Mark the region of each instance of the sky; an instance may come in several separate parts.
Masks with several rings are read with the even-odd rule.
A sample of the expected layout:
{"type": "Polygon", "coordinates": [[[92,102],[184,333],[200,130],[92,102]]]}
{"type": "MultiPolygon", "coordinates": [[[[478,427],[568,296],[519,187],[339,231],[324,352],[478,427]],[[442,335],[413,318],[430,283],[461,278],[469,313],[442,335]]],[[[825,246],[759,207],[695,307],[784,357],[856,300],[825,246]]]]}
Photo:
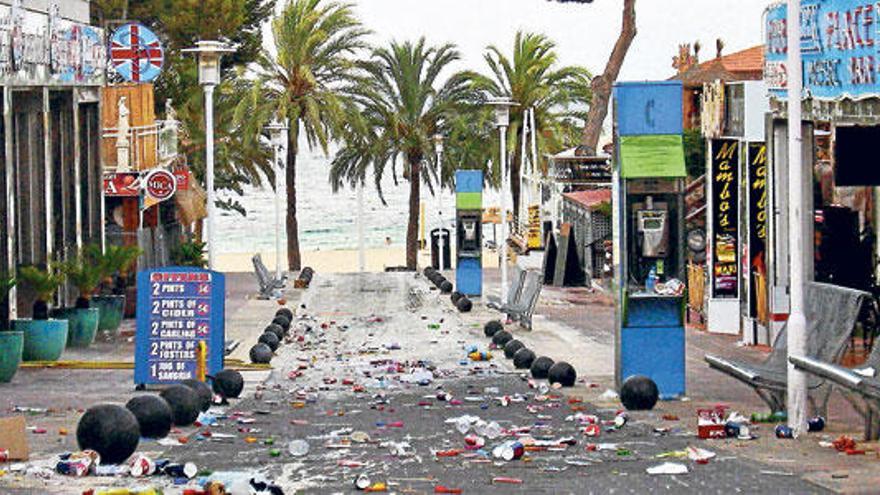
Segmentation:
{"type": "MultiPolygon", "coordinates": [[[[561,63],[567,65],[583,65],[596,74],[601,73],[619,32],[623,0],[596,0],[591,4],[561,3],[539,0],[352,0],[364,24],[373,31],[376,41],[416,39],[424,35],[431,43],[455,42],[463,54],[463,68],[486,69],[482,56],[486,45],[495,44],[509,54],[516,30],[528,30],[544,33],[556,42],[561,63]]],[[[621,73],[621,80],[665,79],[673,75],[672,57],[678,53],[678,45],[699,40],[703,46],[699,58],[704,61],[715,57],[715,40],[720,37],[726,44],[724,53],[730,53],[762,43],[762,14],[770,0],[638,0],[636,5],[638,33],[621,73]]]]}

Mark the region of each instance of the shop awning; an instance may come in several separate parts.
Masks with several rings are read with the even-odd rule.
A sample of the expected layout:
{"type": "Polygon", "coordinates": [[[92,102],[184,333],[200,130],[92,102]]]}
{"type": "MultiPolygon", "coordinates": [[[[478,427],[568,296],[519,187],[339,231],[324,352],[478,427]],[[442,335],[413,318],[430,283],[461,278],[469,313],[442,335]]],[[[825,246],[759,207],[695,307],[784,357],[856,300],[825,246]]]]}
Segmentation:
{"type": "Polygon", "coordinates": [[[621,177],[626,179],[645,178],[667,178],[686,177],[686,171],[682,135],[642,135],[620,136],[620,147],[621,177]]]}

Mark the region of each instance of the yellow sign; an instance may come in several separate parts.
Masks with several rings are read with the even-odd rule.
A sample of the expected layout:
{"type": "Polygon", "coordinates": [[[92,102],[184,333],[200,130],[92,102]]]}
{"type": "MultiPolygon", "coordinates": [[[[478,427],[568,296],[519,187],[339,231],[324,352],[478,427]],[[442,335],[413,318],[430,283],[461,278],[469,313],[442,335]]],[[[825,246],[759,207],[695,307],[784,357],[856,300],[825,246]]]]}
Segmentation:
{"type": "Polygon", "coordinates": [[[541,222],[540,209],[539,205],[530,205],[528,209],[528,249],[540,249],[542,244],[541,233],[541,222]]]}

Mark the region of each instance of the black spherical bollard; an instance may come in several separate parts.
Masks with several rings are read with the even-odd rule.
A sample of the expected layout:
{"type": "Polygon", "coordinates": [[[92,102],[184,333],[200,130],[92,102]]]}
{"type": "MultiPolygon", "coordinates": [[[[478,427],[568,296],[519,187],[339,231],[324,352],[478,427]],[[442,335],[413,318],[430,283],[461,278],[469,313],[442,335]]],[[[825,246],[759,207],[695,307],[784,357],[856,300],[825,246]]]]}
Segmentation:
{"type": "Polygon", "coordinates": [[[279,325],[274,323],[269,325],[264,329],[264,333],[267,332],[272,332],[278,337],[279,341],[283,339],[287,332],[279,325]]]}
{"type": "Polygon", "coordinates": [[[453,304],[453,305],[457,305],[458,301],[465,296],[461,292],[455,291],[451,294],[450,298],[453,304]]]}
{"type": "Polygon", "coordinates": [[[279,315],[273,319],[272,324],[275,324],[279,326],[286,332],[290,328],[291,324],[291,320],[284,316],[279,315]]]}
{"type": "Polygon", "coordinates": [[[460,312],[465,313],[469,312],[473,309],[473,304],[471,300],[467,297],[463,297],[456,302],[456,306],[460,312]]]}
{"type": "Polygon", "coordinates": [[[204,412],[210,408],[213,397],[212,389],[204,382],[193,379],[187,379],[180,383],[191,388],[197,393],[199,400],[199,409],[204,412]]]}
{"type": "Polygon", "coordinates": [[[125,407],[134,414],[139,425],[140,435],[146,438],[152,438],[156,439],[166,437],[171,429],[173,421],[173,416],[172,411],[168,403],[161,397],[154,395],[140,395],[129,400],[125,407]]]}
{"type": "Polygon", "coordinates": [[[294,314],[293,311],[288,308],[284,307],[277,310],[275,316],[283,316],[292,322],[294,318],[294,314]]]}
{"type": "Polygon", "coordinates": [[[433,267],[434,266],[428,266],[423,269],[423,274],[425,277],[429,277],[438,270],[433,267]]]}
{"type": "Polygon", "coordinates": [[[79,421],[77,428],[77,442],[81,450],[91,449],[96,451],[101,457],[101,464],[120,464],[130,457],[136,450],[140,439],[140,428],[137,419],[133,413],[124,407],[116,405],[104,404],[89,408],[79,421]]]}
{"type": "Polygon", "coordinates": [[[557,362],[548,370],[548,378],[550,383],[553,384],[558,383],[564,387],[572,387],[575,383],[577,375],[575,370],[568,362],[557,362]]]}
{"type": "Polygon", "coordinates": [[[446,280],[444,280],[440,285],[440,287],[441,293],[446,294],[450,294],[453,290],[454,286],[453,285],[450,281],[446,280]]]}
{"type": "Polygon", "coordinates": [[[525,347],[525,345],[520,341],[515,339],[511,340],[504,345],[504,354],[507,359],[512,359],[516,353],[516,352],[525,347]]]}
{"type": "Polygon", "coordinates": [[[513,336],[508,332],[504,330],[501,330],[492,337],[492,341],[497,347],[502,348],[509,342],[513,340],[513,336]]]}
{"type": "Polygon", "coordinates": [[[550,357],[543,356],[534,360],[530,368],[530,371],[533,378],[540,379],[546,379],[549,373],[549,369],[553,366],[554,362],[550,357]]]}
{"type": "Polygon", "coordinates": [[[529,349],[525,348],[522,348],[516,352],[513,359],[514,365],[516,369],[529,369],[532,365],[536,357],[535,353],[529,349]]]}
{"type": "Polygon", "coordinates": [[[636,411],[653,409],[657,402],[659,397],[659,391],[655,382],[646,376],[636,375],[628,378],[624,381],[620,391],[620,399],[626,409],[636,411]]]}
{"type": "Polygon", "coordinates": [[[259,337],[258,342],[267,345],[273,352],[277,350],[280,345],[280,341],[277,335],[270,331],[265,332],[259,337]]]}
{"type": "Polygon", "coordinates": [[[484,333],[486,337],[492,337],[498,332],[504,330],[504,326],[500,321],[496,320],[488,321],[484,326],[484,333]]]}
{"type": "Polygon", "coordinates": [[[191,425],[198,417],[200,410],[200,400],[196,391],[189,387],[184,385],[174,385],[160,392],[160,396],[167,401],[172,411],[174,425],[183,427],[191,425]]]}
{"type": "Polygon", "coordinates": [[[233,370],[222,370],[212,377],[212,384],[214,392],[226,398],[238,398],[243,390],[244,384],[243,376],[240,372],[233,370]]]}
{"type": "Polygon", "coordinates": [[[249,352],[249,356],[252,363],[259,364],[269,364],[273,356],[273,353],[271,349],[268,345],[262,343],[258,343],[251,348],[249,352]]]}

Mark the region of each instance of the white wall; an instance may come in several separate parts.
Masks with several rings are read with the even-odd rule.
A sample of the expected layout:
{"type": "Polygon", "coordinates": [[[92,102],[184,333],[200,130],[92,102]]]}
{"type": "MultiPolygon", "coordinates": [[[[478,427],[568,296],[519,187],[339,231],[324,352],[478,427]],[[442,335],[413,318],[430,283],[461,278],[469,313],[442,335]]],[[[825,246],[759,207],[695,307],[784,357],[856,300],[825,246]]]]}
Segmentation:
{"type": "MultiPolygon", "coordinates": [[[[60,15],[64,18],[87,24],[89,20],[89,0],[22,0],[23,7],[37,12],[48,13],[49,5],[56,4],[60,6],[60,15]]],[[[0,0],[0,5],[11,5],[11,0],[0,0]]]]}

